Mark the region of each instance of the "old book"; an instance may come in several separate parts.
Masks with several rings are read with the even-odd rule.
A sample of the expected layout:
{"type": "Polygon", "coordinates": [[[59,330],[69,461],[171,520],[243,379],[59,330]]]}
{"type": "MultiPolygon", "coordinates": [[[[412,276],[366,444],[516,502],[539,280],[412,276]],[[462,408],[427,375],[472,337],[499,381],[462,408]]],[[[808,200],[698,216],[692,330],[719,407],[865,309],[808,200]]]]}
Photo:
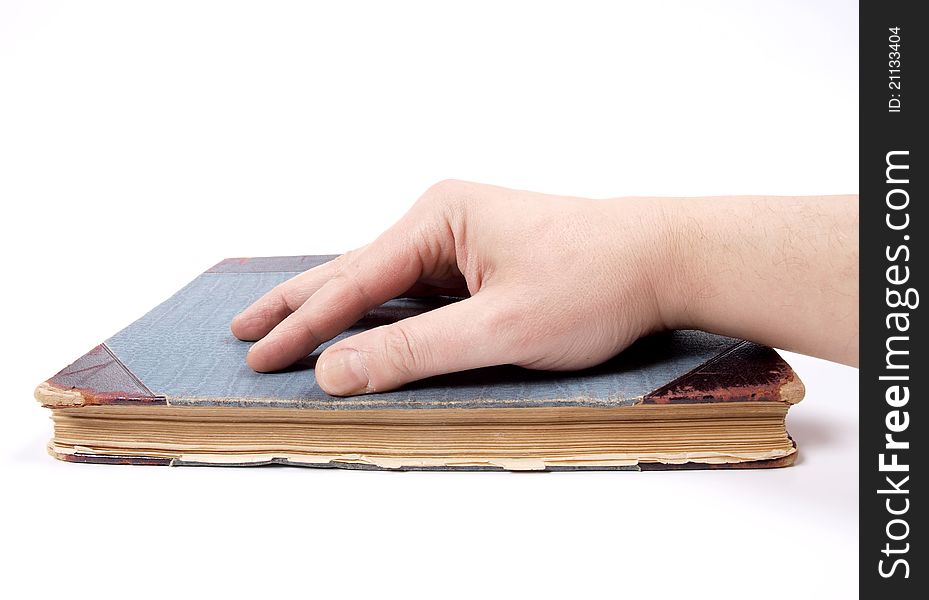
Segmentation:
{"type": "MultiPolygon", "coordinates": [[[[169,299],[37,387],[36,398],[53,412],[54,436],[48,447],[53,457],[74,462],[162,465],[254,465],[274,463],[320,467],[408,469],[505,469],[516,470],[777,467],[794,463],[797,448],[784,427],[788,407],[802,398],[804,386],[775,351],[749,342],[693,331],[668,332],[643,339],[613,359],[597,367],[577,372],[542,372],[509,366],[481,369],[428,379],[392,392],[344,398],[327,396],[315,383],[313,365],[322,348],[282,373],[256,374],[244,362],[249,343],[236,340],[229,331],[231,318],[272,287],[332,256],[225,259],[195,279],[169,299]]],[[[400,298],[371,312],[341,337],[397,320],[454,300],[400,298]]]]}

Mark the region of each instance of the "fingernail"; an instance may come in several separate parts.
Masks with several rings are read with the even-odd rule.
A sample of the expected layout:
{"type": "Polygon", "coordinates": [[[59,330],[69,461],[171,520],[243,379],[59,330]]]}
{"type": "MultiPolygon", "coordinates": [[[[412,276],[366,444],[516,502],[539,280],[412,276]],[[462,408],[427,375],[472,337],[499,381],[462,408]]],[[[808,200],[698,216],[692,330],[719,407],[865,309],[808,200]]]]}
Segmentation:
{"type": "Polygon", "coordinates": [[[340,396],[357,394],[367,391],[368,381],[368,376],[362,361],[360,353],[355,350],[347,349],[338,351],[328,355],[316,365],[316,378],[321,387],[330,394],[340,396]]]}

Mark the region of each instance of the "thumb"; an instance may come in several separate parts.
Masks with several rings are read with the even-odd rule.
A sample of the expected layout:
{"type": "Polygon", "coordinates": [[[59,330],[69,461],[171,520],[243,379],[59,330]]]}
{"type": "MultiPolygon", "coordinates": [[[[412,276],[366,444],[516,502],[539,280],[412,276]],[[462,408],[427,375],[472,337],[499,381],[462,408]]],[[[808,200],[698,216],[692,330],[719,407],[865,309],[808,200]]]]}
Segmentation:
{"type": "Polygon", "coordinates": [[[318,384],[327,393],[339,396],[388,391],[409,382],[436,375],[492,365],[507,364],[517,359],[508,352],[513,346],[508,343],[499,326],[503,318],[499,303],[495,304],[487,290],[472,297],[392,324],[371,329],[336,343],[321,354],[315,372],[318,384]]]}

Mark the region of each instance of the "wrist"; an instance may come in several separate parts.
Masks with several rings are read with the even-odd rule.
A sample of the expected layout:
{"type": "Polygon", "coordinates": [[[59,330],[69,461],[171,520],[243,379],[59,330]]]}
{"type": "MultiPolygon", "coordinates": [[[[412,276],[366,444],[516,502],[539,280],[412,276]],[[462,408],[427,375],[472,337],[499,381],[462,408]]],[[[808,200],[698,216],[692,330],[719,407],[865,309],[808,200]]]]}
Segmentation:
{"type": "Polygon", "coordinates": [[[641,334],[662,330],[696,328],[693,276],[697,242],[692,221],[698,216],[687,209],[690,199],[648,197],[615,198],[612,202],[614,218],[612,227],[616,234],[614,248],[620,256],[631,257],[631,263],[615,265],[627,269],[634,268],[638,273],[626,272],[626,276],[638,282],[634,301],[642,329],[641,334]]]}
{"type": "Polygon", "coordinates": [[[701,329],[701,298],[707,293],[697,293],[698,289],[708,291],[711,284],[705,255],[710,223],[706,222],[707,213],[697,206],[701,199],[681,198],[650,198],[655,222],[653,235],[657,258],[652,274],[652,284],[660,317],[660,326],[664,329],[701,329]]]}

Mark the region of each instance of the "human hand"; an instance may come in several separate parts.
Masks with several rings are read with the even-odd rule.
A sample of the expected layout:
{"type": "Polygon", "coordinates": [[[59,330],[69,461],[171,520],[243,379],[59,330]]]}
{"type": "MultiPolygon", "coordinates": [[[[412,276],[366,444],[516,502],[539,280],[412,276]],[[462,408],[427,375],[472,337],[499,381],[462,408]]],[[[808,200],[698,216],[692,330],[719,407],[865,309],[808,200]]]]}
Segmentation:
{"type": "Polygon", "coordinates": [[[280,370],[311,353],[320,344],[338,335],[375,307],[396,296],[435,293],[470,296],[465,300],[339,341],[323,352],[316,363],[316,380],[325,391],[336,396],[385,391],[428,376],[499,364],[513,364],[535,369],[568,370],[592,366],[610,358],[644,334],[667,327],[673,304],[664,300],[676,288],[670,265],[671,232],[660,202],[654,199],[593,200],[553,196],[448,180],[430,188],[399,222],[370,244],[306,272],[274,288],[233,320],[232,331],[241,340],[256,340],[246,359],[257,372],[280,370]]]}

